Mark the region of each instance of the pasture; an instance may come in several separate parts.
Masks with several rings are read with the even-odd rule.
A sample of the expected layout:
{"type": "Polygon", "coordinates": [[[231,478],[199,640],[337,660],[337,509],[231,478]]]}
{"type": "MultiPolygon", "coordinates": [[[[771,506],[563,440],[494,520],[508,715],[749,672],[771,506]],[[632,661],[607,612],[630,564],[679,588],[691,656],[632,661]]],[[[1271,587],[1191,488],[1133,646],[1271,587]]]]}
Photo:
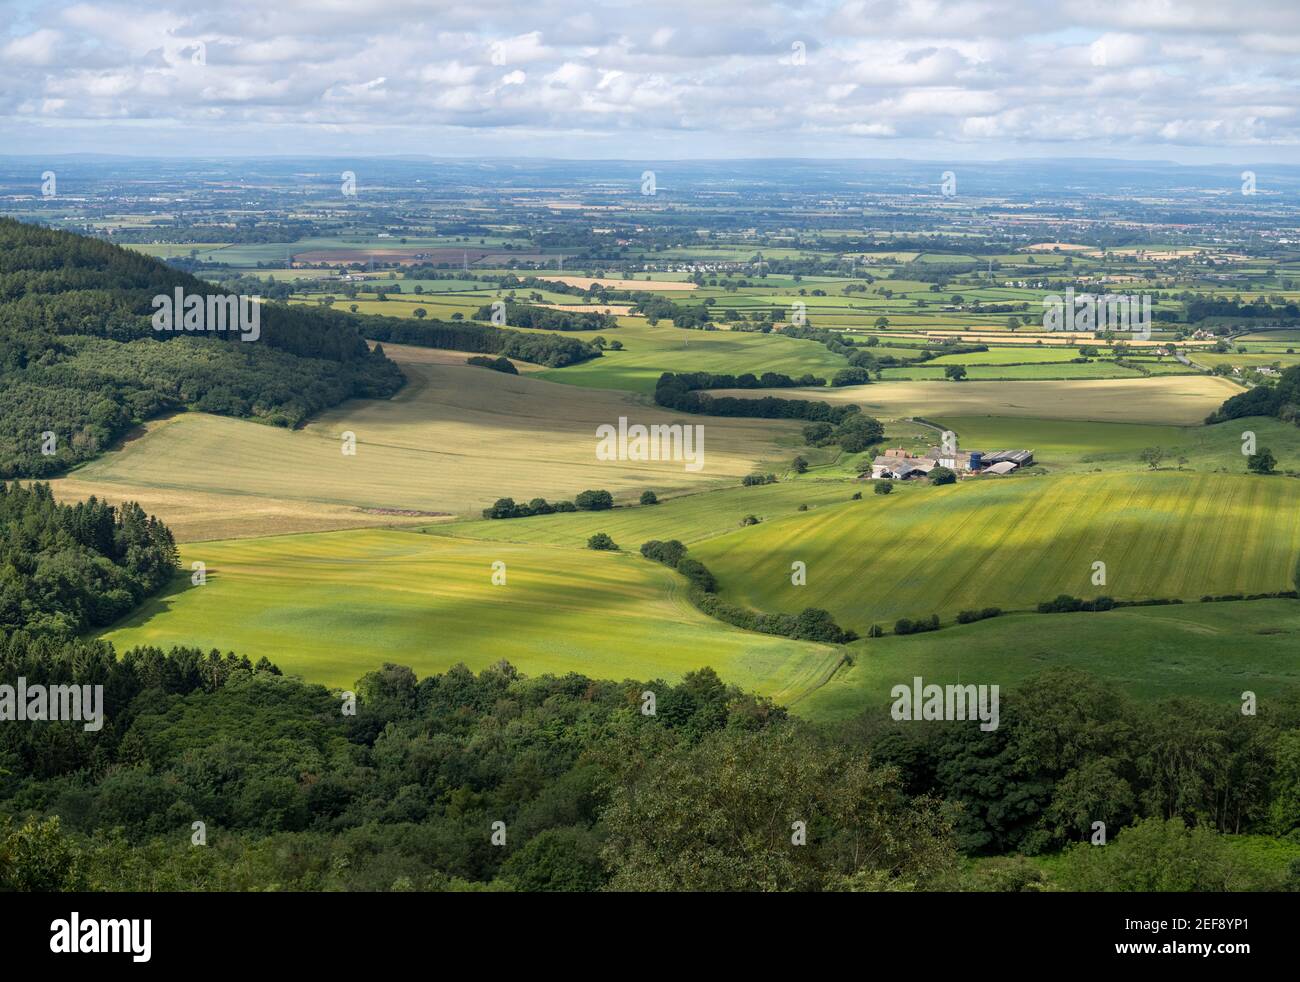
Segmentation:
{"type": "Polygon", "coordinates": [[[763,521],[796,514],[800,505],[807,505],[810,510],[848,501],[854,492],[865,490],[862,484],[808,480],[747,487],[737,487],[682,495],[652,506],[628,506],[602,512],[567,513],[508,520],[478,520],[430,527],[430,531],[445,535],[499,541],[582,547],[593,533],[605,531],[627,549],[636,550],[645,541],[677,539],[688,544],[740,529],[742,520],[751,514],[763,521]]]}
{"type": "Polygon", "coordinates": [[[967,449],[1025,448],[1034,450],[1037,464],[1054,471],[1061,468],[1092,470],[1142,470],[1146,468],[1137,455],[1146,447],[1156,447],[1166,451],[1160,467],[1244,474],[1247,458],[1242,452],[1244,433],[1254,433],[1256,445],[1273,451],[1280,469],[1300,470],[1300,428],[1270,418],[1248,417],[1210,426],[1165,426],[1141,424],[1084,422],[1003,417],[944,417],[933,420],[957,433],[960,446],[967,449]]]}
{"type": "Polygon", "coordinates": [[[1205,594],[1258,593],[1292,589],[1300,547],[1300,482],[1289,478],[1160,471],[1040,477],[985,478],[887,496],[865,495],[862,500],[799,514],[702,542],[691,551],[717,575],[725,598],[755,609],[797,612],[808,605],[828,608],[840,623],[863,632],[875,622],[889,628],[897,618],[937,615],[950,623],[959,610],[996,606],[1009,610],[1031,608],[1062,593],[1083,597],[1196,599],[1205,594]],[[791,586],[791,567],[796,560],[807,564],[807,586],[791,586]],[[1105,585],[1093,586],[1094,562],[1105,562],[1105,585]]]}
{"type": "Polygon", "coordinates": [[[888,636],[852,644],[854,661],[795,707],[797,714],[828,722],[865,715],[888,719],[891,687],[921,676],[927,684],[998,684],[1003,692],[1035,674],[1064,666],[1087,671],[1112,683],[1133,699],[1159,699],[1191,695],[1222,704],[1239,705],[1243,690],[1255,691],[1262,711],[1300,685],[1300,664],[1294,655],[1300,643],[1300,601],[1283,599],[1118,609],[1102,613],[1015,614],[930,633],[904,637],[888,636]]]}
{"type": "Polygon", "coordinates": [[[420,676],[441,672],[460,662],[477,671],[505,658],[526,674],[579,672],[598,679],[678,679],[687,671],[710,665],[726,680],[792,703],[828,676],[841,657],[838,649],[736,630],[698,612],[686,599],[684,582],[675,572],[635,555],[463,541],[388,529],[198,543],[181,550],[184,570],[195,560],[207,564],[207,584],[194,587],[183,573],[174,588],[104,634],[121,652],[137,645],[192,645],[267,657],[289,673],[331,686],[351,687],[361,675],[390,661],[409,666],[420,676]],[[505,563],[505,585],[493,585],[493,563],[505,563]]]}
{"type": "Polygon", "coordinates": [[[796,377],[809,373],[828,379],[848,365],[845,359],[833,354],[817,342],[751,332],[686,330],[661,322],[652,328],[641,318],[627,318],[617,331],[565,333],[588,341],[599,335],[623,343],[624,351],[606,351],[602,358],[543,372],[540,377],[551,381],[598,389],[618,389],[651,395],[661,373],[702,371],[732,374],[778,372],[796,377]]]}

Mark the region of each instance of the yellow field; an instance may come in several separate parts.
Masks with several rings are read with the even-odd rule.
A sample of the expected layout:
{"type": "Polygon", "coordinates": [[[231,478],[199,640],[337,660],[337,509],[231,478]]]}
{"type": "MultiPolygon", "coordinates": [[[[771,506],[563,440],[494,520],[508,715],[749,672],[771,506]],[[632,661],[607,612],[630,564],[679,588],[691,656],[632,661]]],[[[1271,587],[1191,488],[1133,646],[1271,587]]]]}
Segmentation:
{"type": "Polygon", "coordinates": [[[608,289],[623,291],[691,291],[697,289],[697,284],[687,281],[663,280],[628,280],[617,278],[608,278],[600,279],[577,276],[555,275],[537,275],[536,279],[560,283],[586,290],[597,284],[608,289]]]}
{"type": "Polygon", "coordinates": [[[319,532],[393,525],[428,525],[435,522],[452,520],[451,516],[400,515],[389,512],[367,511],[352,505],[275,498],[244,493],[195,490],[191,488],[160,488],[138,483],[74,477],[49,481],[57,500],[71,504],[95,496],[114,505],[136,500],[147,513],[162,517],[179,542],[278,535],[295,532],[319,532]]]}
{"type": "Polygon", "coordinates": [[[908,416],[1003,416],[1182,425],[1195,425],[1242,388],[1224,379],[1208,376],[1166,376],[1149,378],[1058,381],[951,382],[947,381],[891,382],[849,387],[769,390],[717,390],[713,395],[752,398],[775,394],[787,399],[810,399],[834,404],[857,403],[865,413],[885,418],[908,416]]]}
{"type": "MultiPolygon", "coordinates": [[[[236,537],[282,531],[336,527],[348,508],[473,515],[500,497],[566,499],[587,488],[602,488],[629,500],[648,488],[660,493],[734,482],[764,461],[788,460],[798,432],[795,423],[689,416],[664,410],[621,392],[590,390],[471,367],[440,364],[425,351],[394,345],[384,347],[403,367],[409,382],[392,400],[353,400],[325,413],[300,431],[290,431],[247,421],[190,412],[149,424],[144,435],[78,469],[63,487],[64,495],[76,498],[92,487],[109,496],[153,500],[163,521],[183,523],[189,516],[191,537],[236,537]],[[704,468],[690,473],[680,461],[600,461],[595,457],[597,425],[616,424],[622,415],[631,423],[704,425],[704,468]],[[215,523],[202,524],[200,494],[242,498],[227,520],[218,509],[215,523]],[[355,433],[356,455],[342,454],[342,434],[355,433]],[[281,509],[257,519],[270,498],[281,509]]],[[[372,515],[360,515],[353,524],[371,524],[372,515]]]]}

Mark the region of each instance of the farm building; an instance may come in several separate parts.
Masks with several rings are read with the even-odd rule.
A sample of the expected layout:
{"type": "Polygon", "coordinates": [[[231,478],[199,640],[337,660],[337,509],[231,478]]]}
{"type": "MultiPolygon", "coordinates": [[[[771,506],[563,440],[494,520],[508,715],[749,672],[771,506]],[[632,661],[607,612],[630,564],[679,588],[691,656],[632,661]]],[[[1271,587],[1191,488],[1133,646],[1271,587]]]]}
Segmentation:
{"type": "Polygon", "coordinates": [[[871,475],[873,479],[903,479],[924,477],[939,463],[935,458],[914,455],[901,449],[887,451],[873,459],[871,475]]]}
{"type": "Polygon", "coordinates": [[[889,449],[874,458],[871,473],[873,479],[903,479],[924,477],[937,466],[942,466],[961,474],[979,473],[1004,474],[1034,463],[1033,452],[1028,450],[962,451],[947,453],[938,448],[931,448],[925,455],[915,455],[903,449],[889,449]]]}
{"type": "Polygon", "coordinates": [[[942,448],[932,447],[927,452],[927,457],[935,460],[940,465],[948,468],[957,472],[963,472],[975,469],[976,465],[972,463],[972,458],[978,461],[979,451],[961,451],[945,452],[942,448]]]}
{"type": "Polygon", "coordinates": [[[1001,461],[983,469],[980,474],[1003,475],[1008,474],[1017,469],[1015,464],[1008,461],[1001,461]]]}
{"type": "Polygon", "coordinates": [[[979,465],[981,469],[985,469],[992,465],[1008,461],[1016,467],[1029,466],[1034,463],[1033,452],[1028,450],[997,450],[980,454],[979,465]]]}

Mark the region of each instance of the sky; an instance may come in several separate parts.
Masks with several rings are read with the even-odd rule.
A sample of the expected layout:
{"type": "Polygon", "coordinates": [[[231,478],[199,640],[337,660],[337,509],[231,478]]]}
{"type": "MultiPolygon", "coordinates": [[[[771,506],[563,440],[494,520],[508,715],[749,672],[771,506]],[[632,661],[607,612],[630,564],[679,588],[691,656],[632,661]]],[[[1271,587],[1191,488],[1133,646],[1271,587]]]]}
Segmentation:
{"type": "Polygon", "coordinates": [[[902,157],[963,160],[1069,156],[1235,163],[1300,161],[1300,0],[1256,0],[1246,5],[1204,0],[825,0],[591,0],[464,0],[167,0],[89,3],[60,0],[0,0],[0,154],[100,153],[158,156],[421,154],[457,156],[649,159],[753,157],[902,157]]]}

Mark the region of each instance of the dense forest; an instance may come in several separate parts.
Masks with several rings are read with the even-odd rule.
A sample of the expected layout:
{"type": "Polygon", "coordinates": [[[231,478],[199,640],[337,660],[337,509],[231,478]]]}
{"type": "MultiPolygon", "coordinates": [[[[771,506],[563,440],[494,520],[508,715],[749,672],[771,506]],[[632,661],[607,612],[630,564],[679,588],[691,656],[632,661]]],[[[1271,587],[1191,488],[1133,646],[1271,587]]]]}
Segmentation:
{"type": "Polygon", "coordinates": [[[217,295],[216,288],[152,258],[101,241],[0,218],[0,478],[49,476],[95,455],[138,422],[166,410],[186,408],[257,418],[279,425],[296,426],[313,413],[351,397],[385,397],[402,385],[401,371],[381,354],[372,352],[351,319],[306,308],[261,304],[260,340],[241,342],[237,333],[171,333],[152,329],[152,298],[182,289],[187,295],[217,295]]]}
{"type": "Polygon", "coordinates": [[[476,674],[462,667],[424,679],[389,664],[358,681],[353,715],[347,697],[279,674],[274,666],[212,651],[139,649],[115,659],[106,643],[33,640],[20,633],[0,644],[3,676],[105,685],[107,723],[98,734],[61,722],[0,730],[0,889],[701,890],[1300,889],[1300,868],[1231,844],[1218,831],[1293,834],[1300,826],[1300,706],[1251,720],[1233,709],[1180,701],[1137,705],[1081,672],[1056,671],[1032,680],[1003,701],[1003,726],[987,734],[974,722],[910,726],[877,711],[845,726],[817,728],[727,684],[705,668],[679,682],[603,682],[576,675],[527,679],[504,662],[476,674]],[[1029,855],[1063,846],[1052,874],[1028,858],[962,860],[1016,848],[1029,855]],[[1095,821],[1106,821],[1111,841],[1105,850],[1085,843],[1095,821]]]}
{"type": "Polygon", "coordinates": [[[94,499],[72,505],[56,504],[48,485],[38,484],[28,487],[0,483],[0,633],[22,629],[39,636],[70,637],[89,628],[111,624],[170,582],[177,567],[177,550],[169,528],[132,502],[116,508],[94,499]]]}

